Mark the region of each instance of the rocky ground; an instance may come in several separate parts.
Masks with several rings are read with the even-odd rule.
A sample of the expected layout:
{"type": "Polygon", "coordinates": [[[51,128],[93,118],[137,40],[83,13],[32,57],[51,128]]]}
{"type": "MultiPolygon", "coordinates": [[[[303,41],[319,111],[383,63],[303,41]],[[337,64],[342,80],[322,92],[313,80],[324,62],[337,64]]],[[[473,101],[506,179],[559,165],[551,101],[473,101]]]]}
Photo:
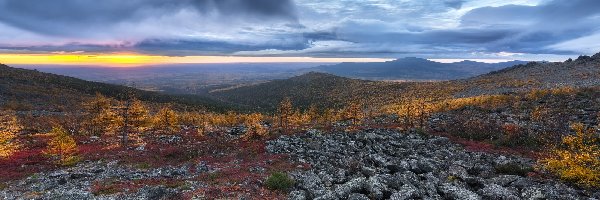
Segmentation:
{"type": "MultiPolygon", "coordinates": [[[[401,133],[391,130],[376,129],[350,133],[325,134],[315,131],[289,136],[283,136],[267,142],[265,155],[288,155],[295,167],[285,169],[296,182],[288,195],[288,199],[511,199],[600,199],[600,192],[578,189],[550,179],[543,179],[531,171],[534,160],[512,156],[467,151],[443,137],[401,133]]],[[[35,174],[24,179],[5,183],[0,188],[0,199],[212,199],[206,189],[215,184],[230,185],[232,190],[211,190],[217,193],[237,193],[241,195],[227,195],[225,199],[265,199],[252,193],[270,193],[264,188],[263,181],[270,172],[279,169],[269,167],[283,161],[266,159],[246,165],[243,160],[234,159],[223,163],[207,162],[197,160],[177,165],[156,168],[123,164],[116,161],[85,161],[73,167],[35,174]],[[239,170],[232,171],[231,176],[252,176],[255,178],[232,183],[213,181],[237,166],[239,170]]],[[[281,198],[276,195],[269,198],[281,198]]]]}
{"type": "Polygon", "coordinates": [[[314,132],[303,135],[285,136],[270,142],[267,148],[269,152],[290,154],[296,161],[311,164],[311,170],[292,172],[291,176],[296,180],[296,186],[289,195],[289,199],[464,199],[600,199],[600,192],[584,191],[553,180],[532,177],[533,173],[529,173],[533,160],[517,157],[465,151],[461,146],[451,143],[447,138],[423,136],[416,134],[404,134],[387,130],[372,130],[353,134],[321,134],[314,132]]]}
{"type": "MultiPolygon", "coordinates": [[[[105,162],[90,162],[88,163],[83,163],[71,168],[44,173],[39,173],[17,182],[11,184],[6,188],[0,191],[0,198],[5,199],[114,199],[168,199],[180,197],[182,192],[191,191],[199,187],[203,187],[203,183],[194,181],[176,182],[170,182],[178,184],[159,184],[152,186],[148,185],[141,188],[135,192],[127,192],[111,194],[111,190],[120,190],[124,188],[93,188],[100,184],[106,184],[119,181],[135,182],[137,180],[146,180],[150,179],[159,180],[170,180],[170,181],[187,179],[209,171],[208,166],[197,165],[196,173],[190,173],[190,166],[186,165],[179,167],[168,167],[152,169],[140,169],[132,167],[121,166],[115,162],[103,163],[105,162]]],[[[119,187],[125,187],[124,184],[119,187]]]]}

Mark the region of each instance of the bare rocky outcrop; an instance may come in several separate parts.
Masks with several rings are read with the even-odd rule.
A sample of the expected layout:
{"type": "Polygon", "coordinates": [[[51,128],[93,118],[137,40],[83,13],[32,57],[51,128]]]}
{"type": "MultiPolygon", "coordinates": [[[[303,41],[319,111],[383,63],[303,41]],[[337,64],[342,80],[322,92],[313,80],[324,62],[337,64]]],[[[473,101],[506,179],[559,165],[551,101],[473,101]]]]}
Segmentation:
{"type": "Polygon", "coordinates": [[[573,188],[557,181],[528,177],[523,174],[517,175],[508,174],[496,170],[498,166],[505,165],[524,168],[531,167],[534,161],[526,158],[465,151],[461,146],[454,144],[446,138],[402,133],[389,130],[370,130],[357,133],[321,134],[316,131],[301,135],[283,136],[268,143],[267,150],[273,153],[282,153],[289,154],[296,161],[312,165],[311,170],[291,172],[291,176],[296,180],[296,186],[289,196],[290,199],[596,199],[600,197],[600,193],[573,188]]]}

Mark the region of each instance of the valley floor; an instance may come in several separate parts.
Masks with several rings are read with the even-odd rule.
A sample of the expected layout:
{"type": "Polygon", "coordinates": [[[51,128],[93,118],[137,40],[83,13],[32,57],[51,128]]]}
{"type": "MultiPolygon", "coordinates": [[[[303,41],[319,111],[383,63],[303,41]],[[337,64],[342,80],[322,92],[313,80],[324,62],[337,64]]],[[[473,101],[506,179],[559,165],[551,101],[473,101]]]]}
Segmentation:
{"type": "MultiPolygon", "coordinates": [[[[23,179],[9,182],[0,191],[0,198],[5,199],[216,199],[393,199],[600,199],[600,192],[580,189],[538,175],[532,170],[534,160],[515,156],[468,151],[444,137],[400,133],[394,130],[374,129],[350,133],[326,134],[314,131],[289,136],[285,135],[268,141],[255,141],[261,144],[248,144],[240,143],[217,147],[215,141],[204,143],[203,151],[191,149],[186,151],[199,151],[198,157],[188,161],[155,167],[154,166],[107,160],[85,161],[73,167],[35,174],[23,179]],[[287,172],[295,182],[289,193],[267,190],[264,179],[270,174],[278,171],[287,172]]],[[[136,152],[150,151],[139,148],[136,152]]]]}

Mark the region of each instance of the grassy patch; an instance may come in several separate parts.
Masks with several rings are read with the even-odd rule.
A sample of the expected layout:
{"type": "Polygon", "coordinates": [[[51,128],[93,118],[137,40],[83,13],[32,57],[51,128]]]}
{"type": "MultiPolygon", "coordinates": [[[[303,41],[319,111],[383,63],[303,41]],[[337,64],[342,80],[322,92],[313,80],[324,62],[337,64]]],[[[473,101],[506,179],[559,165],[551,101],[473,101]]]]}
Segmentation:
{"type": "Polygon", "coordinates": [[[526,176],[529,172],[533,172],[533,168],[528,166],[523,166],[516,164],[503,164],[501,165],[496,165],[495,168],[496,173],[508,175],[511,175],[526,176]]]}
{"type": "Polygon", "coordinates": [[[290,178],[287,174],[280,172],[275,172],[269,176],[265,183],[265,185],[268,189],[275,190],[286,191],[290,189],[295,184],[294,180],[290,178]]]}
{"type": "Polygon", "coordinates": [[[91,187],[91,191],[95,196],[104,195],[108,195],[115,194],[123,191],[120,185],[119,184],[115,184],[111,181],[110,181],[106,183],[99,183],[99,182],[95,184],[91,187]]]}
{"type": "Polygon", "coordinates": [[[152,166],[148,163],[144,162],[143,163],[139,163],[135,165],[135,168],[140,169],[150,169],[151,167],[152,166]]]}

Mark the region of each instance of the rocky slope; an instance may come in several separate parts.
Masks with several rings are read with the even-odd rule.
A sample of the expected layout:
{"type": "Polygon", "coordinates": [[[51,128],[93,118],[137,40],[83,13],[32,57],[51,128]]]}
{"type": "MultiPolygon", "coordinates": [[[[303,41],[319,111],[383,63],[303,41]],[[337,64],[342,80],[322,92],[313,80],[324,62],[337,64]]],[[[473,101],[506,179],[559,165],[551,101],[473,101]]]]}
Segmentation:
{"type": "Polygon", "coordinates": [[[515,66],[468,79],[455,81],[460,84],[462,82],[467,86],[464,90],[454,96],[471,96],[485,94],[497,94],[543,88],[543,89],[565,87],[565,86],[576,87],[590,87],[600,85],[600,52],[592,56],[581,56],[574,60],[570,59],[564,62],[551,62],[547,63],[533,62],[526,64],[515,65],[515,66]]]}
{"type": "Polygon", "coordinates": [[[529,177],[527,172],[533,164],[533,160],[517,157],[465,151],[461,146],[452,143],[445,137],[428,137],[415,134],[402,134],[394,131],[372,130],[354,134],[347,133],[322,135],[317,133],[310,133],[303,135],[285,136],[270,142],[267,148],[270,152],[290,154],[296,161],[311,164],[312,170],[293,172],[292,176],[297,182],[293,192],[289,194],[290,199],[461,199],[589,199],[600,198],[600,192],[583,191],[555,181],[529,177]]]}
{"type": "Polygon", "coordinates": [[[181,180],[199,175],[208,172],[209,168],[205,165],[198,165],[194,173],[190,173],[190,166],[186,165],[179,167],[167,167],[152,169],[139,169],[120,165],[115,161],[107,163],[101,162],[93,162],[83,163],[68,169],[36,174],[23,180],[12,183],[4,189],[0,191],[0,199],[63,199],[67,200],[84,199],[162,199],[181,198],[180,193],[187,191],[191,191],[200,187],[205,187],[205,184],[195,181],[186,181],[185,186],[175,185],[148,185],[144,186],[135,192],[127,193],[111,194],[111,188],[99,189],[93,189],[94,185],[98,183],[107,183],[119,181],[127,181],[133,183],[138,180],[151,179],[162,179],[181,180]]]}
{"type": "MultiPolygon", "coordinates": [[[[600,199],[600,191],[581,190],[550,179],[542,179],[530,172],[533,161],[522,157],[466,151],[460,146],[443,137],[401,133],[391,130],[376,129],[352,133],[323,134],[315,131],[289,136],[283,136],[267,142],[267,154],[288,155],[297,167],[287,170],[296,183],[289,195],[288,199],[492,199],[600,199]]],[[[123,165],[118,162],[89,161],[69,168],[35,174],[25,179],[10,182],[0,185],[0,199],[211,199],[202,192],[194,192],[209,188],[218,182],[199,178],[223,173],[233,166],[246,166],[240,171],[233,174],[237,176],[243,176],[242,171],[256,172],[267,176],[269,167],[256,167],[252,164],[233,162],[231,166],[202,162],[183,163],[179,165],[156,168],[123,165]]],[[[231,197],[235,199],[256,199],[260,197],[249,197],[248,193],[263,191],[263,181],[242,181],[231,187],[251,186],[256,188],[231,197]]],[[[282,161],[270,161],[263,161],[273,166],[282,161]]]]}

